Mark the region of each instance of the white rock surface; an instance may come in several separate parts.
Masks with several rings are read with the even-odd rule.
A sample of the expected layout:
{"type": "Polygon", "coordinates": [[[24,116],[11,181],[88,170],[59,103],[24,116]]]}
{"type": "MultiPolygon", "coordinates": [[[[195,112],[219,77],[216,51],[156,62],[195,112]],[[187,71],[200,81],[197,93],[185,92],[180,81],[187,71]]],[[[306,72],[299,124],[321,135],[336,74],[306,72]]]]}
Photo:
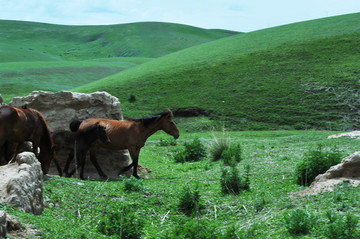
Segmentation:
{"type": "Polygon", "coordinates": [[[43,191],[43,175],[40,164],[33,153],[28,152],[24,152],[17,155],[16,162],[11,164],[0,167],[0,201],[1,203],[18,205],[19,209],[37,215],[41,214],[44,208],[43,191]]]}

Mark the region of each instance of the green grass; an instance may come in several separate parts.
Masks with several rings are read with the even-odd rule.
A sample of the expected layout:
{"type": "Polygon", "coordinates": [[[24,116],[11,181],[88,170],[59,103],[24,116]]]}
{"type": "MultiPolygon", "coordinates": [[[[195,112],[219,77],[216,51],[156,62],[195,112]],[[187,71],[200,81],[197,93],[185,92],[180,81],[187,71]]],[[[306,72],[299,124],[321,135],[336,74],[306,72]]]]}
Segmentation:
{"type": "MultiPolygon", "coordinates": [[[[212,162],[209,156],[199,162],[187,163],[174,163],[173,154],[182,147],[182,143],[198,138],[207,146],[213,139],[213,132],[195,133],[182,133],[177,146],[159,146],[159,140],[171,137],[160,132],[150,138],[140,155],[140,164],[152,170],[143,181],[137,190],[125,190],[124,182],[117,180],[107,182],[99,181],[84,181],[55,177],[50,177],[44,181],[44,197],[48,205],[42,215],[36,216],[3,205],[5,209],[13,214],[23,222],[29,223],[41,230],[41,238],[106,238],[96,231],[97,224],[105,211],[116,206],[121,210],[122,205],[129,205],[136,211],[136,215],[145,221],[142,238],[174,238],[176,233],[194,230],[195,236],[199,232],[216,235],[216,238],[225,238],[225,232],[234,230],[239,237],[258,238],[291,238],[284,221],[285,215],[291,214],[295,210],[304,210],[316,216],[316,222],[307,236],[313,238],[324,238],[329,224],[327,211],[339,217],[350,214],[360,219],[360,207],[358,199],[359,187],[353,188],[346,185],[334,191],[306,197],[293,196],[289,194],[306,188],[296,184],[294,176],[295,165],[299,162],[303,154],[320,143],[324,145],[324,150],[330,150],[335,144],[345,157],[356,151],[358,143],[356,139],[342,138],[328,140],[327,136],[338,132],[320,131],[244,131],[225,133],[232,143],[239,143],[243,150],[243,160],[237,167],[243,173],[245,165],[250,165],[250,191],[243,192],[238,195],[225,195],[221,193],[220,181],[222,162],[212,162]],[[181,191],[186,185],[193,189],[197,187],[202,205],[201,214],[190,218],[178,210],[181,191]],[[182,229],[178,228],[180,223],[182,229]]],[[[223,132],[214,132],[215,136],[223,132]]]]}
{"type": "Polygon", "coordinates": [[[360,50],[359,45],[360,34],[358,30],[360,25],[359,14],[352,14],[343,16],[321,19],[278,27],[225,38],[176,52],[106,78],[74,89],[74,91],[91,92],[97,89],[105,90],[121,99],[125,117],[141,117],[166,108],[176,109],[190,107],[196,107],[206,110],[212,119],[227,121],[227,126],[236,129],[285,129],[289,128],[304,129],[310,128],[329,129],[352,129],[359,126],[357,112],[359,106],[357,102],[359,86],[358,81],[360,64],[357,58],[360,50]],[[133,103],[127,101],[128,95],[122,93],[127,92],[136,96],[137,101],[133,103]]]}

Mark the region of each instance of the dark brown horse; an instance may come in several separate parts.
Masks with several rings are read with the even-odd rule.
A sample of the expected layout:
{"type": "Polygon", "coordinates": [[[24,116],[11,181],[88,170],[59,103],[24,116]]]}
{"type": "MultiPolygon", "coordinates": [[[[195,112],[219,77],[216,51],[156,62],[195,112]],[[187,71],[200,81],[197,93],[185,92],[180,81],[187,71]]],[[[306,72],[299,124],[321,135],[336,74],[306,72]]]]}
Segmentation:
{"type": "MultiPolygon", "coordinates": [[[[74,157],[74,153],[75,141],[76,143],[76,151],[77,165],[78,169],[82,164],[85,164],[86,153],[90,148],[93,143],[98,139],[105,144],[109,144],[110,140],[106,132],[106,127],[99,124],[95,124],[85,129],[77,131],[76,133],[67,131],[59,131],[54,133],[54,142],[56,143],[57,147],[56,146],[57,153],[64,148],[70,150],[66,163],[64,170],[66,177],[70,177],[75,172],[75,168],[72,172],[68,173],[69,168],[70,164],[74,157]]],[[[83,171],[84,167],[83,166],[80,174],[80,178],[84,179],[83,171]]]]}
{"type": "Polygon", "coordinates": [[[140,150],[144,146],[147,139],[153,134],[159,130],[162,130],[176,139],[179,137],[179,131],[172,119],[173,115],[171,111],[168,110],[160,114],[145,118],[139,119],[131,119],[118,121],[118,120],[103,119],[93,118],[81,121],[74,121],[72,131],[83,130],[95,124],[99,124],[106,125],[106,130],[107,134],[110,139],[110,144],[96,143],[92,144],[90,151],[90,158],[102,179],[107,177],[103,172],[97,163],[96,156],[96,148],[101,147],[113,150],[119,150],[128,149],[129,152],[132,159],[132,163],[123,169],[120,173],[126,172],[133,167],[133,177],[139,178],[137,171],[138,161],[140,150]]]}
{"type": "Polygon", "coordinates": [[[40,161],[43,173],[47,174],[49,170],[51,161],[55,156],[52,136],[48,126],[44,118],[41,113],[34,109],[21,109],[9,106],[0,106],[0,147],[1,155],[4,155],[7,162],[11,162],[14,161],[17,154],[19,146],[26,141],[31,141],[33,145],[33,152],[40,161]],[[7,143],[15,143],[15,150],[12,156],[11,161],[7,153],[1,152],[7,149],[5,147],[7,143]],[[40,153],[38,153],[38,147],[40,147],[40,153]]]}

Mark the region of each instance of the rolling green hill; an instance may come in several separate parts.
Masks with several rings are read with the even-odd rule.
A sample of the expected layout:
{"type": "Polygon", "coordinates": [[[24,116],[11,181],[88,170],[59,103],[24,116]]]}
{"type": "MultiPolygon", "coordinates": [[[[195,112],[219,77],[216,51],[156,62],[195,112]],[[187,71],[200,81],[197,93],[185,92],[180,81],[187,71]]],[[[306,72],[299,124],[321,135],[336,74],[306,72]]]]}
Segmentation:
{"type": "Polygon", "coordinates": [[[33,90],[47,90],[51,91],[68,90],[122,71],[151,60],[157,57],[185,48],[231,35],[237,34],[236,32],[221,30],[209,30],[176,24],[151,22],[104,26],[65,26],[30,22],[8,21],[2,20],[0,24],[0,90],[6,101],[10,101],[14,96],[21,96],[29,94],[33,90]]]}
{"type": "Polygon", "coordinates": [[[16,21],[6,21],[0,21],[0,62],[25,61],[84,60],[99,58],[118,57],[158,57],[186,48],[203,43],[236,34],[236,32],[221,30],[208,30],[184,25],[168,23],[147,22],[102,26],[68,26],[16,21]]]}
{"type": "Polygon", "coordinates": [[[359,127],[358,112],[360,108],[359,98],[360,60],[360,13],[321,19],[282,26],[230,37],[189,48],[173,53],[106,78],[75,89],[75,91],[90,92],[97,90],[104,90],[120,98],[125,116],[143,116],[169,107],[174,110],[194,108],[213,119],[221,119],[230,127],[236,129],[266,129],[289,128],[304,129],[311,128],[334,129],[350,129],[359,127]],[[132,103],[128,101],[130,93],[135,96],[136,101],[132,103]]]}

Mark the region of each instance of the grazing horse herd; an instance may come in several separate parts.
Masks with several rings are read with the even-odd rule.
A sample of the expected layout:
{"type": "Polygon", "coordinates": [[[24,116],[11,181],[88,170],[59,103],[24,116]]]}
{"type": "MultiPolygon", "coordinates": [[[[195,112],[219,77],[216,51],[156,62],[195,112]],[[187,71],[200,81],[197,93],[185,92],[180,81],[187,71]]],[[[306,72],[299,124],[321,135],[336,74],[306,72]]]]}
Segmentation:
{"type": "Polygon", "coordinates": [[[27,141],[31,141],[33,146],[33,152],[36,156],[41,164],[42,170],[44,174],[48,173],[51,161],[53,160],[61,176],[62,171],[56,159],[56,152],[64,148],[71,149],[64,169],[65,176],[70,177],[75,171],[68,172],[72,160],[76,155],[77,163],[76,167],[80,169],[80,178],[84,180],[84,169],[86,154],[90,150],[90,159],[101,178],[108,178],[99,165],[96,158],[96,151],[99,147],[111,150],[119,150],[128,149],[130,155],[132,159],[132,163],[121,170],[121,174],[133,168],[133,176],[139,178],[137,171],[138,162],[140,150],[144,146],[147,139],[158,130],[162,130],[176,139],[179,137],[179,132],[173,120],[173,113],[169,110],[153,116],[139,119],[115,120],[97,118],[93,118],[82,120],[75,120],[70,123],[70,131],[64,131],[54,132],[54,137],[51,132],[44,118],[40,112],[34,109],[24,107],[22,109],[10,106],[4,105],[0,107],[0,160],[2,156],[9,163],[14,161],[18,152],[20,145],[27,141]],[[9,144],[15,144],[15,149],[10,150],[9,144]]]}

